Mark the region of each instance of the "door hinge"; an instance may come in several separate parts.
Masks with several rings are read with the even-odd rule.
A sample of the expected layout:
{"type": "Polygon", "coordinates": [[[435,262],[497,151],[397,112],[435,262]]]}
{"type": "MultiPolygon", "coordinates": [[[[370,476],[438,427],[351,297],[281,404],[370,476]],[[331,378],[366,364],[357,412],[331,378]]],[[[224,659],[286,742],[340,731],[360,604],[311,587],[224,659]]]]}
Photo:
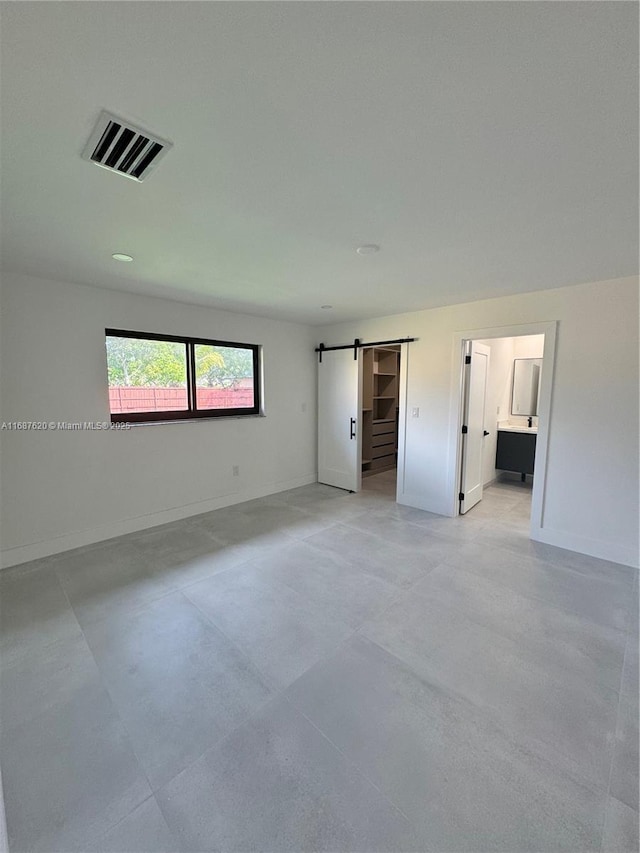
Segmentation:
{"type": "Polygon", "coordinates": [[[471,355],[466,355],[465,358],[465,364],[467,365],[471,364],[471,355]]]}
{"type": "Polygon", "coordinates": [[[460,492],[458,497],[459,501],[463,501],[465,496],[463,492],[460,492]]]}
{"type": "Polygon", "coordinates": [[[462,429],[461,430],[462,434],[467,434],[468,432],[468,426],[466,425],[462,425],[462,429]]]}

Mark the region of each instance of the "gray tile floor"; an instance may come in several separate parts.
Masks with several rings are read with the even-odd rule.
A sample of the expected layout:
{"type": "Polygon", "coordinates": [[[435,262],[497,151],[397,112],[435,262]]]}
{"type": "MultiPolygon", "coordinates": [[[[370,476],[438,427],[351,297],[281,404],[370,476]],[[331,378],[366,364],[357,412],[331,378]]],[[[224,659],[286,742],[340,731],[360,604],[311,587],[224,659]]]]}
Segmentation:
{"type": "Polygon", "coordinates": [[[495,483],[466,518],[447,519],[394,504],[393,473],[368,478],[357,496],[315,484],[2,572],[0,577],[1,753],[11,851],[407,851],[630,851],[638,848],[638,578],[632,569],[531,542],[527,535],[531,487],[512,481],[495,483]]]}

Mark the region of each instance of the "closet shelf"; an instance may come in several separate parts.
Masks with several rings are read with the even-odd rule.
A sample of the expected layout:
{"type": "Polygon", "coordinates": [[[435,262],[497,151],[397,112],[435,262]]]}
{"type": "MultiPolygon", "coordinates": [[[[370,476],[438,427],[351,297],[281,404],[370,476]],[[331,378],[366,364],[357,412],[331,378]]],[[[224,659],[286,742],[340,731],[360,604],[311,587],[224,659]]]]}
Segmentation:
{"type": "Polygon", "coordinates": [[[387,423],[394,423],[395,425],[395,418],[390,419],[386,418],[388,419],[375,419],[372,421],[374,424],[387,423]]]}
{"type": "Polygon", "coordinates": [[[374,396],[373,399],[376,400],[394,400],[396,396],[392,395],[387,395],[385,396],[374,396]]]}

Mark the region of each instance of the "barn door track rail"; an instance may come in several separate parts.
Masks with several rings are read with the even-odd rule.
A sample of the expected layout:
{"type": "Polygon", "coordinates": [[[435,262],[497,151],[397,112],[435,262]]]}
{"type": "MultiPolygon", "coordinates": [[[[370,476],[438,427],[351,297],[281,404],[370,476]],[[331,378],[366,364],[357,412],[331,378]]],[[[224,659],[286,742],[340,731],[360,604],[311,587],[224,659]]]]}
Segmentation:
{"type": "Polygon", "coordinates": [[[370,342],[363,343],[357,337],[352,344],[332,346],[326,346],[322,342],[314,349],[319,355],[319,363],[322,363],[322,356],[324,352],[342,350],[353,349],[354,355],[354,360],[357,359],[358,349],[367,347],[378,346],[382,346],[414,342],[417,339],[408,337],[409,338],[400,338],[391,340],[370,342]]]}

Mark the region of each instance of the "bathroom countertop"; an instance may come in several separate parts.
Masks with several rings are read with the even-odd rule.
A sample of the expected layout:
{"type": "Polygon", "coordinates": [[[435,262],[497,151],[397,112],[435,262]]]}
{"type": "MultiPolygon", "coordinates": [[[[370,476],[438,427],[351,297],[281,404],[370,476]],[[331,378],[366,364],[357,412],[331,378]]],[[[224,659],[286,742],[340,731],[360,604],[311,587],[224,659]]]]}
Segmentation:
{"type": "Polygon", "coordinates": [[[534,434],[537,434],[538,428],[537,426],[528,427],[525,423],[524,425],[518,424],[512,424],[508,422],[498,422],[497,427],[499,431],[505,431],[534,434]]]}

